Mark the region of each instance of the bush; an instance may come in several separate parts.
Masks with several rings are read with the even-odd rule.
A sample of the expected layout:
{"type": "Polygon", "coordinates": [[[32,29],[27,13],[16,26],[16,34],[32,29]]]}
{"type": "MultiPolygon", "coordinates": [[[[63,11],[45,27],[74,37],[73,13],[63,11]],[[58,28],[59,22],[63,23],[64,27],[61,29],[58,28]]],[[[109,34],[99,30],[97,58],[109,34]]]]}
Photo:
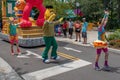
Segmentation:
{"type": "Polygon", "coordinates": [[[117,44],[116,43],[115,41],[111,41],[110,40],[109,45],[113,46],[117,44]]]}
{"type": "Polygon", "coordinates": [[[115,48],[120,48],[120,42],[116,42],[116,40],[112,40],[114,41],[110,41],[109,44],[111,46],[115,48]]]}
{"type": "Polygon", "coordinates": [[[112,34],[108,35],[107,40],[109,41],[109,45],[115,48],[120,48],[120,29],[118,29],[112,34]]]}
{"type": "Polygon", "coordinates": [[[115,40],[119,40],[120,38],[120,29],[118,29],[112,34],[108,35],[107,39],[108,41],[115,40]]]}

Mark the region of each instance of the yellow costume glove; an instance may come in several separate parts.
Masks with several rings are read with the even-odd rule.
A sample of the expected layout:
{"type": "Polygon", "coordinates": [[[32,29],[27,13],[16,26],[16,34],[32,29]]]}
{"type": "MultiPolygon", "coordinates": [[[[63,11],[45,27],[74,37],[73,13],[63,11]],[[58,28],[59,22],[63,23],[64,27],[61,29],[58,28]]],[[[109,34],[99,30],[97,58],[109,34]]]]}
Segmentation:
{"type": "Polygon", "coordinates": [[[63,19],[63,17],[58,20],[59,21],[61,22],[63,19]]]}
{"type": "Polygon", "coordinates": [[[55,19],[56,15],[54,14],[52,14],[48,19],[47,21],[51,22],[52,21],[55,19]]]}

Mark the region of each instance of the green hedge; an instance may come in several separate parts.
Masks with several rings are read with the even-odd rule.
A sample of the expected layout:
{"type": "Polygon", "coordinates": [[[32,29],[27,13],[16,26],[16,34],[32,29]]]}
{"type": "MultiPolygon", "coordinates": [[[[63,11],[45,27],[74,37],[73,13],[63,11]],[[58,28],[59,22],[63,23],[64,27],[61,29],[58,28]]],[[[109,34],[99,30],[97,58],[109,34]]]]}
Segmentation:
{"type": "Polygon", "coordinates": [[[115,40],[119,40],[120,38],[120,29],[118,29],[112,34],[108,35],[107,39],[108,41],[115,40]]]}
{"type": "Polygon", "coordinates": [[[108,35],[107,39],[109,43],[109,45],[115,48],[120,48],[120,29],[118,29],[112,34],[108,35]]]}

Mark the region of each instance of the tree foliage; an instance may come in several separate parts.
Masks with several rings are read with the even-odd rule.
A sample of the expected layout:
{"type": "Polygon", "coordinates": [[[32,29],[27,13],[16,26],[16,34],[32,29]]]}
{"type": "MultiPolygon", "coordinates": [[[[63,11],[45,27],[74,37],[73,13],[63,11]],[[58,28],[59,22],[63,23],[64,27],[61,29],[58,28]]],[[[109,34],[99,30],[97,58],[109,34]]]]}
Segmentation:
{"type": "Polygon", "coordinates": [[[103,13],[103,5],[101,1],[99,0],[86,0],[82,1],[84,0],[79,0],[81,12],[82,10],[84,14],[84,17],[86,17],[90,20],[88,21],[94,21],[95,19],[95,21],[99,19],[100,18],[102,13],[103,13]]]}
{"type": "Polygon", "coordinates": [[[72,6],[70,2],[69,3],[65,3],[60,1],[52,0],[52,3],[51,0],[46,0],[44,3],[45,7],[47,5],[53,5],[53,6],[55,10],[57,15],[60,17],[62,16],[63,17],[67,16],[65,12],[65,10],[70,9],[72,9],[72,6]]]}
{"type": "Polygon", "coordinates": [[[72,10],[76,9],[75,1],[76,3],[76,1],[80,3],[80,6],[77,8],[82,9],[80,10],[84,13],[84,17],[87,17],[90,21],[94,20],[98,20],[98,19],[101,15],[101,14],[103,11],[103,6],[102,1],[98,0],[83,0],[85,1],[81,0],[76,0],[72,1],[74,0],[69,0],[69,2],[67,3],[61,2],[57,0],[56,2],[56,0],[52,0],[52,3],[51,0],[46,0],[45,2],[44,0],[44,5],[50,4],[48,5],[53,5],[55,10],[56,10],[57,15],[65,17],[66,16],[67,16],[65,12],[65,10],[72,9],[72,10]]]}

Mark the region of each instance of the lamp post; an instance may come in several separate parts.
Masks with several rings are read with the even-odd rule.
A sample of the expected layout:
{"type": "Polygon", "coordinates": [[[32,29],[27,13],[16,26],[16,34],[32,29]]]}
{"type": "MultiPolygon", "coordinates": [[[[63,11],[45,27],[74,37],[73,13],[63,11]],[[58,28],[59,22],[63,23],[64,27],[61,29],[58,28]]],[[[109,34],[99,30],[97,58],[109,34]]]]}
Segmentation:
{"type": "Polygon", "coordinates": [[[80,6],[79,2],[76,1],[75,6],[76,4],[77,15],[78,17],[78,7],[80,6]]]}
{"type": "Polygon", "coordinates": [[[77,18],[78,16],[78,12],[79,14],[78,9],[80,5],[80,3],[75,0],[75,4],[77,12],[77,18]]]}

